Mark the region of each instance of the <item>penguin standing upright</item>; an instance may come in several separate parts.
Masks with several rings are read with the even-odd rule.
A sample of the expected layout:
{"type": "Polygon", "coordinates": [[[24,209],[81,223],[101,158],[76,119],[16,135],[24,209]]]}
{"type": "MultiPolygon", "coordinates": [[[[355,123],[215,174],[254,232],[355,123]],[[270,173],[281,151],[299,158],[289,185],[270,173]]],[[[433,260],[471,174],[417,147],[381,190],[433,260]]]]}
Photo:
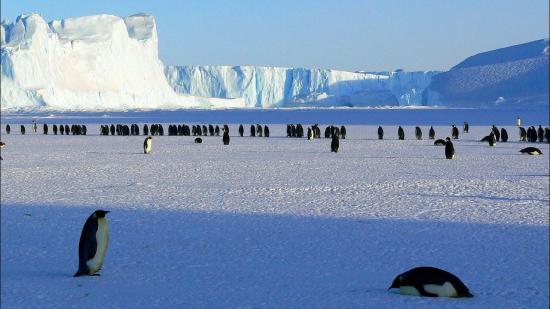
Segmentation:
{"type": "Polygon", "coordinates": [[[334,134],[332,137],[331,144],[331,152],[333,152],[337,153],[339,150],[339,136],[338,134],[334,134]]]}
{"type": "Polygon", "coordinates": [[[57,125],[54,124],[52,127],[54,135],[57,135],[58,130],[57,125]]]}
{"type": "Polygon", "coordinates": [[[417,139],[418,140],[422,140],[422,132],[421,128],[417,126],[415,129],[415,135],[417,139]]]}
{"type": "Polygon", "coordinates": [[[25,135],[26,131],[25,127],[26,126],[22,125],[20,127],[21,134],[24,135],[25,135]]]}
{"type": "Polygon", "coordinates": [[[454,139],[458,139],[459,137],[459,132],[458,127],[457,129],[455,125],[452,125],[452,138],[454,139]]]}
{"type": "Polygon", "coordinates": [[[229,145],[230,139],[229,134],[229,130],[222,130],[224,131],[222,139],[223,143],[223,145],[229,145]]]}
{"type": "Polygon", "coordinates": [[[149,136],[144,140],[143,149],[144,147],[144,154],[150,154],[152,150],[152,138],[153,137],[149,136]]]}
{"type": "Polygon", "coordinates": [[[307,138],[308,140],[312,140],[314,138],[313,134],[313,130],[312,132],[311,128],[308,127],[307,130],[307,138]]]}
{"type": "Polygon", "coordinates": [[[238,130],[240,137],[243,137],[244,131],[243,125],[241,124],[240,123],[238,130]]]}
{"type": "Polygon", "coordinates": [[[101,269],[108,246],[109,238],[109,227],[105,215],[110,211],[97,210],[89,216],[84,225],[79,242],[79,264],[77,272],[74,275],[74,277],[85,275],[98,275],[97,272],[101,269]]]}
{"type": "Polygon", "coordinates": [[[445,153],[446,159],[454,159],[455,155],[455,151],[454,146],[450,138],[448,137],[446,138],[445,147],[445,153]]]}
{"type": "Polygon", "coordinates": [[[340,134],[342,139],[345,139],[346,137],[347,132],[345,126],[341,126],[340,130],[340,134]]]}
{"type": "Polygon", "coordinates": [[[48,126],[45,122],[43,125],[43,134],[47,135],[48,133],[48,126]]]}
{"type": "Polygon", "coordinates": [[[379,125],[377,132],[379,141],[380,140],[382,140],[384,135],[384,132],[382,127],[380,126],[379,125]]]}
{"type": "Polygon", "coordinates": [[[256,127],[253,125],[251,125],[250,130],[250,135],[251,137],[255,137],[256,133],[256,127]]]}
{"type": "Polygon", "coordinates": [[[431,126],[429,132],[429,139],[435,139],[435,131],[433,127],[434,126],[431,126]]]}
{"type": "Polygon", "coordinates": [[[468,133],[469,131],[469,124],[466,122],[464,122],[463,129],[463,133],[468,133]]]}
{"type": "Polygon", "coordinates": [[[525,141],[523,142],[527,141],[527,132],[524,127],[519,127],[519,131],[520,137],[519,141],[525,141]]]}
{"type": "Polygon", "coordinates": [[[496,145],[496,138],[494,132],[491,132],[489,136],[489,141],[488,139],[489,146],[493,147],[494,146],[496,145]]]}
{"type": "Polygon", "coordinates": [[[446,271],[433,267],[418,267],[410,270],[397,276],[392,283],[389,289],[395,288],[399,288],[401,294],[410,295],[432,297],[473,297],[464,283],[456,276],[446,271]]]}
{"type": "Polygon", "coordinates": [[[270,131],[268,126],[266,125],[264,125],[264,137],[269,137],[270,135],[270,131]]]}
{"type": "Polygon", "coordinates": [[[508,140],[508,134],[506,129],[505,128],[501,128],[501,141],[503,142],[507,142],[508,140]]]}
{"type": "Polygon", "coordinates": [[[544,140],[544,130],[540,124],[537,131],[538,142],[543,142],[544,140]]]}
{"type": "Polygon", "coordinates": [[[10,134],[11,130],[11,128],[9,124],[7,124],[6,127],[6,133],[9,134],[10,134]]]}
{"type": "Polygon", "coordinates": [[[404,140],[404,131],[402,127],[400,126],[399,125],[398,132],[398,139],[400,140],[404,140]]]}
{"type": "Polygon", "coordinates": [[[492,132],[494,133],[496,141],[499,142],[500,140],[500,132],[498,128],[494,125],[492,127],[492,132]]]}

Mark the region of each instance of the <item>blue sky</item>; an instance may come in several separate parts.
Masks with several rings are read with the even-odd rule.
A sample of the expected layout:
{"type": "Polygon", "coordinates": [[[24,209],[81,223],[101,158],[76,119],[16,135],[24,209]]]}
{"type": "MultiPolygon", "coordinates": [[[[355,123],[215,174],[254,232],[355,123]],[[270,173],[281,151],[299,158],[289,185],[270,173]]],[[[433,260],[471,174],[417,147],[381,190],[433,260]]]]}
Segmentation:
{"type": "Polygon", "coordinates": [[[143,0],[79,1],[1,0],[1,18],[13,20],[21,13],[38,12],[48,20],[104,13],[125,16],[143,12],[155,15],[159,34],[160,58],[168,64],[257,65],[379,71],[401,68],[407,70],[446,70],[471,55],[480,52],[548,37],[549,0],[500,0],[494,1],[472,0],[448,1],[444,0],[394,1],[306,0],[250,1],[246,0],[222,1],[183,1],[143,0]]]}

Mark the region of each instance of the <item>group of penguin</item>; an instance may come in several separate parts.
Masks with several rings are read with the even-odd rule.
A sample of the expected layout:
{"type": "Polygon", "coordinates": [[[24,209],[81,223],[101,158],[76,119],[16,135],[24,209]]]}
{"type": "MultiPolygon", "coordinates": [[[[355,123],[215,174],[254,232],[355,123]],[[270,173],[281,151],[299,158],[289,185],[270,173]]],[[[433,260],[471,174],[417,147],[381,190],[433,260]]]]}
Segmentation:
{"type": "MultiPolygon", "coordinates": [[[[331,138],[331,145],[330,143],[331,152],[337,153],[339,149],[340,141],[339,143],[340,138],[345,139],[347,134],[345,126],[339,127],[331,125],[325,128],[324,137],[327,138],[331,138]]],[[[287,131],[287,137],[298,138],[304,138],[304,130],[302,124],[287,124],[286,133],[287,131]]],[[[307,128],[307,139],[310,140],[317,139],[321,138],[321,130],[318,124],[315,124],[307,128]]]]}
{"type": "MultiPolygon", "coordinates": [[[[546,143],[550,143],[550,128],[543,129],[541,125],[539,125],[538,132],[533,125],[526,130],[522,127],[519,127],[520,139],[518,140],[525,142],[530,142],[534,143],[538,141],[542,143],[546,140],[546,143]]],[[[508,134],[506,129],[502,128],[500,130],[493,124],[489,135],[484,137],[479,141],[484,142],[488,142],[489,146],[494,147],[497,142],[508,142],[508,134]]],[[[520,150],[519,152],[523,154],[536,155],[542,154],[541,150],[535,147],[527,147],[520,150]]]]}
{"type": "MultiPolygon", "coordinates": [[[[433,267],[417,267],[396,276],[388,289],[399,289],[400,294],[429,297],[473,297],[468,288],[458,277],[444,270],[433,267]]],[[[103,265],[109,242],[109,228],[106,217],[109,211],[101,210],[95,210],[87,219],[82,229],[78,247],[78,268],[73,277],[86,276],[99,276],[99,271],[103,265]]]]}
{"type": "MultiPolygon", "coordinates": [[[[74,124],[69,127],[69,124],[61,125],[57,126],[56,124],[52,124],[52,130],[54,135],[58,135],[58,131],[60,135],[87,135],[87,129],[86,125],[78,125],[74,124]]],[[[47,124],[43,124],[43,134],[47,135],[49,132],[49,127],[47,124]]],[[[24,136],[26,133],[26,129],[24,125],[20,125],[20,133],[24,136]]],[[[37,124],[33,122],[31,128],[36,134],[37,130],[37,124]]],[[[6,133],[9,134],[11,133],[11,127],[8,123],[6,126],[6,133]]]]}

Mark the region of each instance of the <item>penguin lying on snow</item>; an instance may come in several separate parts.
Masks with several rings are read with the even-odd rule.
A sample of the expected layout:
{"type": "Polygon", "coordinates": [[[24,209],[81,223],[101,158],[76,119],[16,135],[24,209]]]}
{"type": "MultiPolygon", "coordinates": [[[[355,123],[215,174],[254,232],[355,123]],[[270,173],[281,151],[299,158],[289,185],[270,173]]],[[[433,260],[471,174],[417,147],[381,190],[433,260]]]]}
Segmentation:
{"type": "Polygon", "coordinates": [[[536,155],[540,155],[542,154],[541,150],[535,147],[526,147],[528,148],[521,149],[519,152],[523,154],[536,155]]]}
{"type": "Polygon", "coordinates": [[[402,295],[410,295],[432,297],[473,297],[469,290],[459,278],[449,272],[433,267],[417,267],[399,275],[395,278],[389,289],[395,288],[399,288],[402,295]]]}
{"type": "Polygon", "coordinates": [[[98,210],[89,216],[84,225],[81,235],[79,245],[79,266],[78,270],[74,275],[74,277],[85,275],[98,275],[97,272],[101,269],[108,246],[109,238],[109,229],[105,215],[110,211],[98,210]]]}
{"type": "Polygon", "coordinates": [[[442,139],[439,139],[435,141],[434,144],[436,146],[444,146],[446,145],[446,141],[442,139]]]}
{"type": "Polygon", "coordinates": [[[195,137],[194,143],[195,143],[199,144],[202,143],[202,139],[198,137],[196,139],[195,137]]]}

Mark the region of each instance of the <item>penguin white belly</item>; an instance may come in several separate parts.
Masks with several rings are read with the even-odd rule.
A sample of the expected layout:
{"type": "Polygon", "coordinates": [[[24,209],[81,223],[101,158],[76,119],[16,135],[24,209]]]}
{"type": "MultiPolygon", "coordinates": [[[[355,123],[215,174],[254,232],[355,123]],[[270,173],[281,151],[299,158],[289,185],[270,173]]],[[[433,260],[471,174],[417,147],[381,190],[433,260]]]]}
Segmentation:
{"type": "Polygon", "coordinates": [[[151,152],[152,148],[152,143],[151,139],[148,139],[147,143],[146,144],[146,152],[149,153],[151,152]]]}
{"type": "Polygon", "coordinates": [[[431,284],[424,285],[424,290],[429,293],[435,294],[441,297],[456,297],[458,294],[456,290],[453,285],[449,282],[445,282],[443,285],[439,285],[431,284]]]}
{"type": "Polygon", "coordinates": [[[415,287],[411,286],[402,286],[398,289],[400,289],[400,294],[405,295],[421,296],[417,289],[415,287]]]}
{"type": "Polygon", "coordinates": [[[109,237],[109,228],[107,222],[105,218],[98,218],[98,229],[96,233],[96,237],[97,245],[96,253],[94,257],[86,263],[89,269],[89,274],[93,274],[100,270],[102,266],[106,252],[108,247],[109,237]]]}

